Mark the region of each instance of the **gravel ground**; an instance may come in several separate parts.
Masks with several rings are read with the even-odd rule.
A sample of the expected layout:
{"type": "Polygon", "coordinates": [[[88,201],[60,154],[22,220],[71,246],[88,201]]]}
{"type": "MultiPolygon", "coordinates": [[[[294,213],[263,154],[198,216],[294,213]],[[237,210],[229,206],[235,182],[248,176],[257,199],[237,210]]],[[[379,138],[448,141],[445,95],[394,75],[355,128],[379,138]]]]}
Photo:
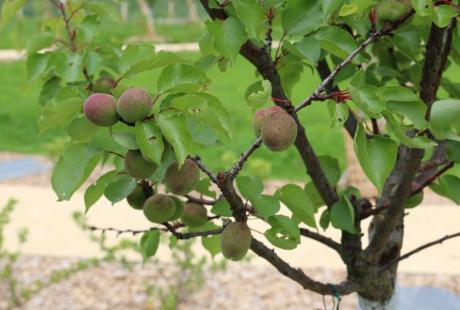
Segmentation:
{"type": "MultiPolygon", "coordinates": [[[[149,298],[146,292],[146,284],[149,283],[166,289],[178,281],[177,266],[151,262],[144,267],[139,263],[134,264],[132,273],[119,263],[107,263],[82,271],[59,283],[46,287],[18,309],[45,310],[121,309],[160,309],[159,298],[149,298]]],[[[270,267],[255,267],[247,263],[232,263],[224,270],[213,272],[206,272],[203,286],[192,292],[181,292],[181,301],[176,309],[223,309],[265,309],[324,309],[322,297],[302,289],[299,285],[284,277],[270,267]]],[[[29,284],[37,280],[45,280],[55,270],[66,268],[79,260],[75,258],[60,258],[29,256],[20,259],[15,270],[16,278],[23,284],[29,284]]],[[[401,286],[431,286],[444,288],[453,293],[460,294],[460,276],[447,276],[436,274],[417,275],[413,274],[400,274],[399,279],[401,286]]],[[[345,273],[321,269],[305,270],[310,275],[318,280],[334,282],[343,280],[345,273]]],[[[340,310],[356,309],[356,296],[351,295],[343,298],[340,310]]],[[[5,287],[0,285],[0,296],[8,296],[5,287]]],[[[6,309],[5,299],[0,299],[0,309],[6,309]]],[[[330,309],[332,302],[329,296],[326,301],[330,309]]]]}

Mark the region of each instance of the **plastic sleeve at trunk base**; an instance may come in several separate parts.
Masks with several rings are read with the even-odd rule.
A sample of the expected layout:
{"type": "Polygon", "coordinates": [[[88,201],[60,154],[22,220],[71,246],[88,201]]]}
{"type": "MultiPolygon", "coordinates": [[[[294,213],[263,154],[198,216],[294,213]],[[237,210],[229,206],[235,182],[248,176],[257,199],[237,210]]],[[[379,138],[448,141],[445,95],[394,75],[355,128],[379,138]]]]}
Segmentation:
{"type": "Polygon", "coordinates": [[[388,300],[382,303],[383,302],[378,302],[369,300],[361,296],[358,296],[359,304],[357,310],[398,310],[398,308],[397,308],[400,296],[400,288],[398,284],[396,284],[395,289],[395,291],[392,297],[388,300]]]}

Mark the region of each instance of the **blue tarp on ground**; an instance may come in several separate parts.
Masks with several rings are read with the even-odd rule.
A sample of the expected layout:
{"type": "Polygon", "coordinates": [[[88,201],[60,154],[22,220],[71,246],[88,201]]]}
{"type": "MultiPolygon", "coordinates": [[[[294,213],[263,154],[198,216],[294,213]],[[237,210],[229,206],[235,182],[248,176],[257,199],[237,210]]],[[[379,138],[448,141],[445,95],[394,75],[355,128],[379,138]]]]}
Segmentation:
{"type": "Polygon", "coordinates": [[[400,297],[398,309],[405,310],[460,310],[460,296],[454,294],[442,288],[428,287],[402,287],[400,297]]]}
{"type": "Polygon", "coordinates": [[[37,174],[48,171],[50,169],[47,165],[40,162],[34,159],[28,158],[23,159],[13,160],[8,161],[0,162],[0,180],[6,180],[18,178],[37,174]]]}

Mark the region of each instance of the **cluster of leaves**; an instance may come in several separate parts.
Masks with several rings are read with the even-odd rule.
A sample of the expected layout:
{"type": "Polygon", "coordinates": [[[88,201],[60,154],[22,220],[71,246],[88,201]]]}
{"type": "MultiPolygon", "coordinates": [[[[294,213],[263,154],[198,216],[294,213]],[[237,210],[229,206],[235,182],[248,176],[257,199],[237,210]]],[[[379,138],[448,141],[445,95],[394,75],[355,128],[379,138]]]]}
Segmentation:
{"type": "MultiPolygon", "coordinates": [[[[58,17],[44,23],[44,30],[29,39],[27,65],[31,82],[40,80],[43,84],[39,99],[42,109],[38,127],[43,131],[56,128],[71,129],[82,117],[83,100],[91,93],[93,80],[108,74],[117,80],[117,87],[110,92],[117,98],[125,89],[130,77],[148,70],[160,70],[159,78],[149,91],[158,99],[151,112],[154,120],[139,121],[133,126],[121,123],[109,128],[96,128],[90,124],[80,130],[85,134],[72,137],[70,144],[57,163],[52,178],[53,187],[59,198],[66,201],[81,186],[99,163],[110,164],[114,169],[103,175],[87,189],[85,197],[86,211],[104,195],[114,204],[127,197],[138,181],[123,174],[124,168],[116,154],[124,154],[129,150],[140,150],[145,158],[157,164],[159,168],[150,181],[156,184],[161,181],[165,170],[173,160],[183,163],[187,156],[201,153],[217,144],[226,144],[231,138],[230,117],[220,100],[207,92],[210,82],[205,72],[215,65],[223,71],[234,62],[244,44],[249,40],[256,46],[270,48],[271,40],[267,40],[267,33],[280,34],[280,46],[273,54],[284,91],[290,97],[305,68],[313,69],[323,60],[335,67],[356,50],[374,28],[367,16],[377,1],[359,0],[305,1],[301,0],[234,0],[221,3],[215,0],[209,0],[210,9],[224,9],[229,18],[206,21],[206,30],[199,43],[202,57],[197,61],[191,62],[173,53],[155,51],[151,44],[136,44],[123,47],[121,43],[97,40],[99,24],[115,18],[106,10],[109,2],[71,0],[60,6],[64,21],[58,17]],[[277,13],[267,18],[269,10],[277,13]]],[[[419,96],[424,51],[423,47],[432,22],[441,27],[447,26],[458,13],[456,7],[448,3],[436,4],[429,0],[412,0],[416,14],[392,35],[385,37],[357,57],[336,76],[334,84],[350,91],[353,101],[344,103],[330,101],[325,104],[330,112],[332,126],[342,127],[349,114],[353,113],[359,122],[354,141],[355,151],[363,170],[379,191],[395,165],[399,145],[422,148],[429,154],[437,144],[436,139],[449,140],[450,159],[459,162],[460,100],[453,99],[460,93],[460,85],[445,79],[441,85],[449,96],[433,103],[431,118],[426,121],[427,108],[419,96]],[[379,132],[371,132],[367,125],[372,118],[386,120],[386,129],[379,132]],[[428,130],[434,135],[435,140],[424,135],[428,130]]],[[[321,211],[319,223],[324,230],[330,225],[355,234],[355,214],[350,201],[350,196],[360,196],[354,187],[339,191],[341,199],[331,209],[323,208],[324,204],[312,182],[307,182],[303,187],[291,184],[282,187],[273,195],[264,195],[264,186],[258,178],[241,175],[235,179],[240,193],[253,208],[252,214],[271,225],[264,235],[275,247],[294,250],[300,243],[300,227],[302,223],[317,230],[317,215],[321,211]],[[288,208],[290,215],[280,214],[280,202],[288,208]]],[[[273,86],[257,73],[246,94],[248,103],[254,110],[270,103],[273,86]]],[[[435,191],[459,202],[458,194],[454,189],[460,182],[457,176],[450,174],[440,178],[432,187],[435,191]]],[[[342,173],[333,153],[318,158],[330,184],[335,187],[342,173]]],[[[158,247],[159,231],[155,229],[145,234],[141,243],[145,258],[153,255],[158,247]]],[[[460,31],[458,27],[454,34],[454,48],[447,65],[460,64],[460,31]]],[[[233,216],[226,199],[220,199],[209,212],[222,217],[233,216]]],[[[215,256],[219,251],[219,236],[202,237],[204,247],[215,256]]],[[[217,193],[209,189],[209,180],[203,179],[195,190],[202,195],[216,199],[217,193]]],[[[209,222],[199,229],[214,229],[216,225],[209,222]]]]}

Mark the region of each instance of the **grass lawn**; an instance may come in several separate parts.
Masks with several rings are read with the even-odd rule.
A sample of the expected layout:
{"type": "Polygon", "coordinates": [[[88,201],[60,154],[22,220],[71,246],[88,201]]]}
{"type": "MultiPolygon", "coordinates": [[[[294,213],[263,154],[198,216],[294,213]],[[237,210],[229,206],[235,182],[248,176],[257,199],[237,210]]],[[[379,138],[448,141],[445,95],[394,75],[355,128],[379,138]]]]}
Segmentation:
{"type": "MultiPolygon", "coordinates": [[[[0,63],[0,150],[5,150],[17,152],[51,154],[55,148],[59,148],[60,142],[63,138],[59,130],[39,136],[36,120],[39,111],[39,107],[37,102],[38,90],[36,86],[28,86],[26,79],[25,62],[0,63]]],[[[234,133],[234,139],[232,143],[225,147],[210,148],[206,154],[200,154],[207,163],[215,169],[228,167],[250,144],[254,139],[251,122],[252,114],[245,103],[244,94],[247,87],[256,80],[254,70],[249,63],[239,57],[234,65],[226,73],[222,73],[216,68],[211,70],[209,74],[213,80],[209,91],[221,99],[232,116],[234,133]]],[[[324,154],[332,152],[344,165],[344,156],[342,134],[340,130],[330,130],[328,113],[324,105],[318,103],[304,110],[300,114],[308,135],[318,154],[324,154]]],[[[287,152],[273,153],[261,147],[252,158],[247,167],[253,172],[264,174],[271,168],[275,178],[305,180],[305,174],[303,166],[294,148],[290,148],[287,152]]],[[[294,91],[293,100],[297,102],[311,93],[318,80],[306,71],[294,91]]],[[[159,70],[138,75],[124,83],[144,87],[154,92],[159,70]]],[[[184,54],[188,58],[195,58],[197,54],[184,54]]]]}

